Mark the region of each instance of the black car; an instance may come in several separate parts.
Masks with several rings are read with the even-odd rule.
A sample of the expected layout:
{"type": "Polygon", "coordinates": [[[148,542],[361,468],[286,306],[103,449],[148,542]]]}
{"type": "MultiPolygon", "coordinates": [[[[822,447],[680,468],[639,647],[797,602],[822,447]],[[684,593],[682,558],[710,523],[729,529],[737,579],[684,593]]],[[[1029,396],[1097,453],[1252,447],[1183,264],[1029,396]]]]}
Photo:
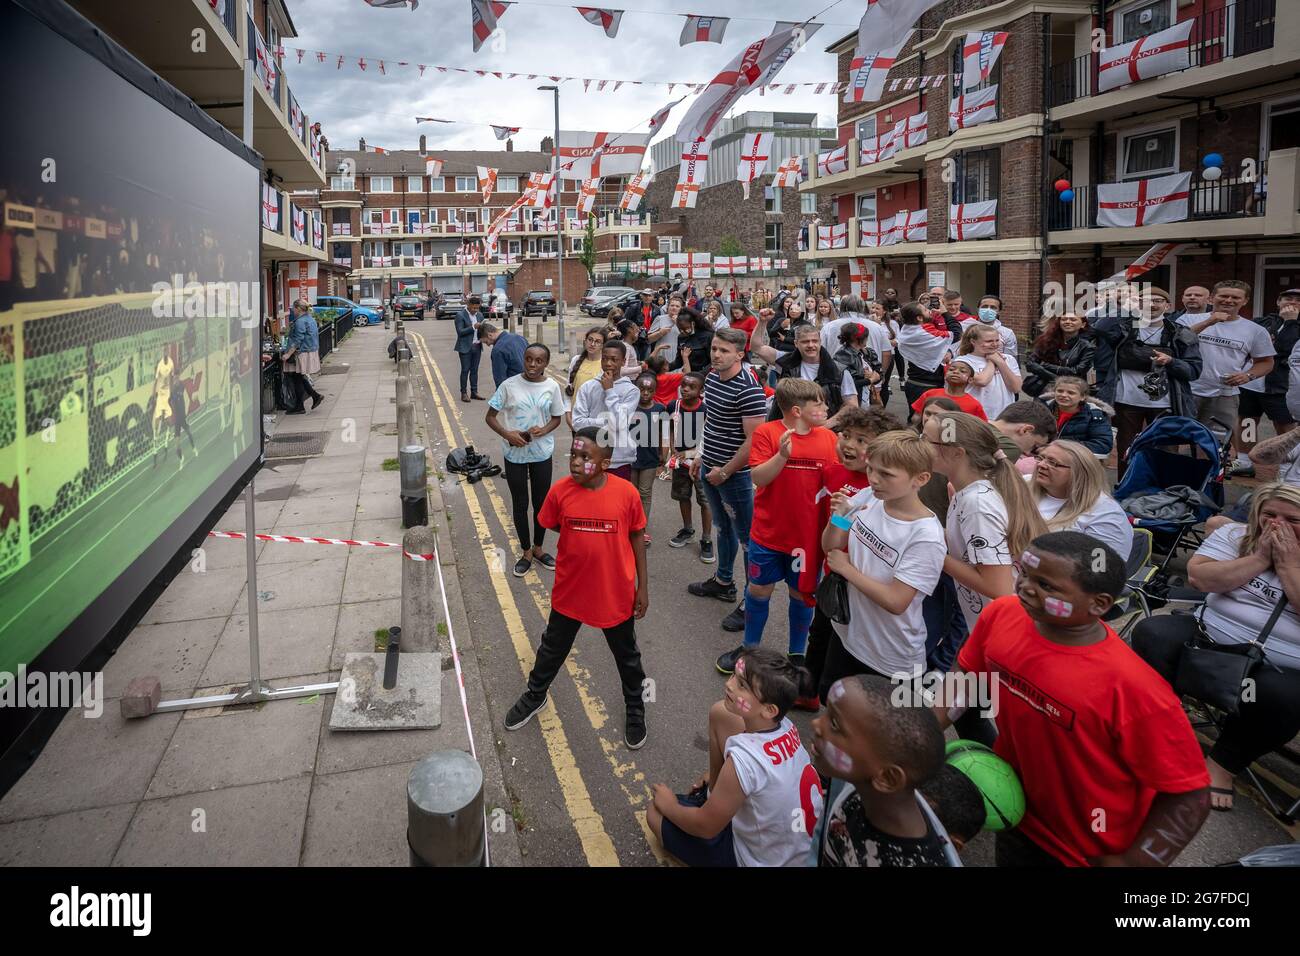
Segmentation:
{"type": "Polygon", "coordinates": [[[393,312],[395,317],[400,318],[409,316],[423,321],[426,305],[425,297],[421,294],[403,294],[396,297],[393,301],[393,312]]]}
{"type": "Polygon", "coordinates": [[[554,294],[547,291],[529,291],[523,301],[522,313],[525,317],[533,315],[540,315],[544,317],[548,315],[557,315],[557,306],[554,294]]]}
{"type": "Polygon", "coordinates": [[[460,292],[444,292],[438,304],[436,315],[437,319],[452,318],[464,308],[464,295],[460,292]]]}
{"type": "Polygon", "coordinates": [[[640,309],[640,294],[636,292],[629,292],[610,298],[599,299],[596,304],[589,307],[588,312],[591,316],[602,318],[607,317],[611,309],[616,306],[621,309],[626,317],[630,308],[640,309]]]}

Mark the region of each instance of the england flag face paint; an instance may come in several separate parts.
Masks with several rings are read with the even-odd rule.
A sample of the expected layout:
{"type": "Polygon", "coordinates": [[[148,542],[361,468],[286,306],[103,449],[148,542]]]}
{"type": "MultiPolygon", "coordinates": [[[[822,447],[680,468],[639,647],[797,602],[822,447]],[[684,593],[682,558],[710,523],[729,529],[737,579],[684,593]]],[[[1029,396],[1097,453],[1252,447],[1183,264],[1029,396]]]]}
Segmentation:
{"type": "Polygon", "coordinates": [[[583,463],[583,472],[588,475],[594,474],[596,470],[596,463],[589,461],[583,463]]]}
{"type": "Polygon", "coordinates": [[[1020,560],[1023,566],[1037,569],[1040,564],[1040,560],[1038,556],[1031,551],[1027,550],[1022,553],[1020,560]]]}
{"type": "Polygon", "coordinates": [[[1073,608],[1072,604],[1058,598],[1048,597],[1044,599],[1044,608],[1049,615],[1060,618],[1069,618],[1073,613],[1073,608]]]}
{"type": "Polygon", "coordinates": [[[818,748],[820,752],[835,771],[842,774],[849,774],[853,769],[854,763],[851,757],[828,740],[823,739],[818,742],[818,748]]]}

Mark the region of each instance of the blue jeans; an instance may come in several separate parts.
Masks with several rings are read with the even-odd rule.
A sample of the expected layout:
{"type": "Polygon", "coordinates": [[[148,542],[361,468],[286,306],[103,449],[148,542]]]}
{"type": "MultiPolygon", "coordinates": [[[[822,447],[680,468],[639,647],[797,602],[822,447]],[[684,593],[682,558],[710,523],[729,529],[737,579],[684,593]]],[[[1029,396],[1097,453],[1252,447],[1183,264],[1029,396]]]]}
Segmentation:
{"type": "Polygon", "coordinates": [[[460,361],[460,389],[462,394],[466,394],[472,391],[477,393],[478,387],[478,374],[482,353],[482,344],[476,343],[470,352],[463,352],[457,353],[460,361]]]}
{"type": "Polygon", "coordinates": [[[955,582],[947,573],[941,575],[938,585],[932,593],[924,598],[922,608],[923,616],[927,630],[926,650],[927,656],[927,670],[945,673],[953,668],[957,654],[969,634],[964,615],[957,597],[955,582]]]}
{"type": "Polygon", "coordinates": [[[703,479],[715,466],[701,465],[701,481],[713,518],[717,541],[717,580],[723,583],[733,583],[734,563],[738,550],[744,549],[747,555],[754,503],[754,488],[748,468],[730,478],[717,487],[703,479]]]}

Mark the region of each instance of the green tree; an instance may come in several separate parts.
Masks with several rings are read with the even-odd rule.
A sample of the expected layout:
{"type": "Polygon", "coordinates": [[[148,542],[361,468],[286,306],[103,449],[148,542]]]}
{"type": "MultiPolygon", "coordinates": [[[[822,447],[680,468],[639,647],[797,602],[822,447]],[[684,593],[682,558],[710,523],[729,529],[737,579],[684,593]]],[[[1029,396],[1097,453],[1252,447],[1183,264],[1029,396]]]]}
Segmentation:
{"type": "Polygon", "coordinates": [[[596,264],[595,234],[596,222],[596,217],[592,213],[588,218],[582,245],[582,250],[579,260],[588,273],[590,284],[594,286],[595,282],[594,268],[596,264]]]}
{"type": "Polygon", "coordinates": [[[718,255],[729,257],[743,255],[744,251],[739,241],[732,235],[728,234],[721,238],[717,252],[718,255]]]}

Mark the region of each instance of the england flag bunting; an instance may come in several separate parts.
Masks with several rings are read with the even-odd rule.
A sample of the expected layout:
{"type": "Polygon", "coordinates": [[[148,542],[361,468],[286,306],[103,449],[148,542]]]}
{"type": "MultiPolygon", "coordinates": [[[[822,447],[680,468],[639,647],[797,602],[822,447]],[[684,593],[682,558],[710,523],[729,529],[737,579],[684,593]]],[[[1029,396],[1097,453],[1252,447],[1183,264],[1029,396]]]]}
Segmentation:
{"type": "Polygon", "coordinates": [[[426,158],[426,174],[432,178],[440,177],[442,173],[443,161],[439,159],[431,158],[426,158]]]}
{"type": "Polygon", "coordinates": [[[489,200],[492,193],[496,186],[498,171],[497,169],[483,166],[477,166],[477,184],[482,196],[482,201],[486,204],[489,200]]]}
{"type": "Polygon", "coordinates": [[[553,205],[553,189],[556,173],[535,172],[530,174],[527,188],[524,195],[525,204],[531,208],[548,209],[553,205]]]}
{"type": "Polygon", "coordinates": [[[597,178],[582,181],[577,206],[577,211],[584,219],[594,211],[594,204],[600,189],[601,180],[597,178]]]}
{"type": "Polygon", "coordinates": [[[746,93],[772,82],[786,64],[821,27],[821,23],[805,22],[800,24],[779,24],[769,36],[752,42],[731,60],[726,67],[713,78],[693,104],[679,125],[675,135],[677,142],[687,144],[709,138],[717,124],[746,93]]]}
{"type": "Polygon", "coordinates": [[[1009,32],[993,31],[986,31],[981,33],[968,33],[963,44],[963,90],[970,90],[987,80],[1009,36],[1009,32]]]}
{"type": "Polygon", "coordinates": [[[367,4],[375,8],[401,8],[406,7],[409,1],[410,8],[413,12],[418,6],[419,0],[364,0],[367,4]]]}
{"type": "Polygon", "coordinates": [[[1098,92],[1104,92],[1167,73],[1187,69],[1190,65],[1190,34],[1195,20],[1189,19],[1169,28],[1124,44],[1103,49],[1099,55],[1098,92]]]}
{"type": "Polygon", "coordinates": [[[696,142],[684,148],[679,169],[679,179],[674,189],[672,208],[695,208],[697,196],[704,183],[708,160],[708,143],[696,142]]]}
{"type": "Polygon", "coordinates": [[[686,98],[683,97],[668,104],[655,113],[649,121],[649,127],[652,135],[658,133],[674,107],[682,102],[686,98]]]}
{"type": "Polygon", "coordinates": [[[826,249],[832,250],[848,248],[848,223],[841,224],[817,227],[817,246],[819,250],[826,249]]]}
{"type": "Polygon", "coordinates": [[[262,187],[262,210],[261,223],[264,228],[278,233],[281,229],[280,206],[281,196],[271,185],[264,183],[262,187]]]}
{"type": "Polygon", "coordinates": [[[688,280],[711,277],[711,254],[705,253],[669,253],[669,270],[675,275],[680,274],[688,280]]]}
{"type": "Polygon", "coordinates": [[[950,205],[949,230],[949,239],[957,241],[996,236],[997,200],[989,200],[984,202],[957,204],[950,205]]]}
{"type": "Polygon", "coordinates": [[[478,52],[485,41],[496,31],[500,17],[505,13],[510,3],[497,0],[470,0],[471,4],[472,36],[472,47],[474,52],[478,52]]]}
{"type": "Polygon", "coordinates": [[[608,38],[614,38],[617,34],[623,11],[603,8],[577,7],[575,8],[586,21],[602,28],[608,38]]]}
{"type": "Polygon", "coordinates": [[[635,134],[560,130],[558,149],[562,178],[568,180],[582,180],[622,175],[631,175],[640,171],[652,133],[635,134]]]}
{"type": "Polygon", "coordinates": [[[751,259],[751,266],[754,271],[762,272],[772,271],[773,267],[773,259],[769,257],[755,257],[751,259]]]}
{"type": "Polygon", "coordinates": [[[780,164],[773,180],[773,187],[778,188],[798,188],[802,178],[802,155],[797,155],[789,158],[780,164]]]}
{"type": "Polygon", "coordinates": [[[646,187],[650,178],[649,173],[639,172],[629,179],[619,203],[619,210],[626,212],[635,212],[645,194],[646,187]]]}
{"type": "Polygon", "coordinates": [[[747,275],[749,260],[747,256],[714,256],[712,262],[713,269],[716,275],[747,275]]]}
{"type": "Polygon", "coordinates": [[[691,43],[702,42],[721,43],[730,18],[692,15],[685,15],[685,23],[680,37],[679,46],[685,46],[691,43]]]}
{"type": "Polygon", "coordinates": [[[867,7],[858,27],[858,48],[864,49],[902,45],[923,13],[938,4],[941,0],[868,0],[867,7]]]}
{"type": "Polygon", "coordinates": [[[772,260],[772,268],[775,270],[784,270],[789,268],[788,259],[782,258],[777,258],[772,260]]]}
{"type": "Polygon", "coordinates": [[[875,277],[874,272],[866,259],[854,257],[849,259],[850,294],[867,299],[875,298],[875,277]]]}
{"type": "Polygon", "coordinates": [[[880,99],[888,73],[893,66],[902,48],[913,33],[910,29],[900,42],[888,48],[867,52],[860,48],[856,50],[850,64],[849,82],[843,100],[846,103],[874,102],[880,99]]]}
{"type": "Polygon", "coordinates": [[[491,125],[491,129],[493,130],[495,135],[498,140],[507,140],[512,136],[520,132],[521,128],[495,125],[491,125]]]}
{"type": "Polygon", "coordinates": [[[996,100],[998,85],[995,84],[977,92],[959,95],[951,100],[949,114],[949,128],[951,132],[997,119],[996,100]]]}
{"type": "Polygon", "coordinates": [[[663,276],[666,272],[666,260],[663,258],[654,258],[643,261],[645,268],[648,275],[656,275],[663,276]]]}
{"type": "Polygon", "coordinates": [[[845,145],[818,155],[817,164],[818,175],[824,177],[846,172],[848,168],[848,147],[845,145]]]}
{"type": "Polygon", "coordinates": [[[744,198],[748,200],[750,183],[766,172],[774,136],[773,132],[744,134],[741,141],[741,155],[736,176],[741,183],[744,198]]]}
{"type": "Polygon", "coordinates": [[[1134,182],[1098,184],[1096,188],[1098,208],[1096,224],[1100,227],[1131,227],[1185,221],[1189,214],[1190,171],[1166,176],[1150,178],[1134,182]]]}

